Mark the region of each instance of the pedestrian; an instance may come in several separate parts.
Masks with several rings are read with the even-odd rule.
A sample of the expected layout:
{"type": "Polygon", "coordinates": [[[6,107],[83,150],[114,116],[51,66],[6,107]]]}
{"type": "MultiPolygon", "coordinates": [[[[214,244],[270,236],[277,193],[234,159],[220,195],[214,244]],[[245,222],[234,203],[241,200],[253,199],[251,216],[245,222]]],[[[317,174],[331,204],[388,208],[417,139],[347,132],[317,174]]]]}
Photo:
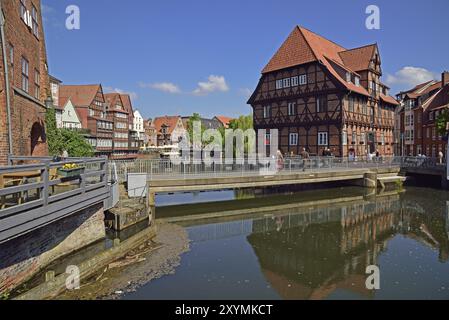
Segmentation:
{"type": "Polygon", "coordinates": [[[442,151],[440,151],[438,155],[439,161],[439,163],[440,165],[444,163],[443,162],[444,155],[442,151]]]}
{"type": "Polygon", "coordinates": [[[283,170],[284,166],[284,158],[281,151],[279,149],[277,152],[277,170],[278,172],[283,170]]]}
{"type": "Polygon", "coordinates": [[[306,149],[307,148],[303,148],[301,153],[301,157],[303,160],[303,171],[307,170],[306,169],[307,162],[309,161],[310,156],[306,149]]]}

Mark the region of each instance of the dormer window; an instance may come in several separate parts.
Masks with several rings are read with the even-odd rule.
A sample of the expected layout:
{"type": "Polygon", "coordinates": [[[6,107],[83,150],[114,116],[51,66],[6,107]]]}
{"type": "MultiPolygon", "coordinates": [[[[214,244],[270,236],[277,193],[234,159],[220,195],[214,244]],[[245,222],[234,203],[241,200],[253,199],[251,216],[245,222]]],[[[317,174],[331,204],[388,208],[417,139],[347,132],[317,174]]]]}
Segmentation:
{"type": "Polygon", "coordinates": [[[357,75],[355,78],[355,84],[356,86],[360,86],[360,79],[357,75]]]}
{"type": "Polygon", "coordinates": [[[351,82],[351,73],[350,72],[346,72],[346,80],[347,82],[351,82]]]}

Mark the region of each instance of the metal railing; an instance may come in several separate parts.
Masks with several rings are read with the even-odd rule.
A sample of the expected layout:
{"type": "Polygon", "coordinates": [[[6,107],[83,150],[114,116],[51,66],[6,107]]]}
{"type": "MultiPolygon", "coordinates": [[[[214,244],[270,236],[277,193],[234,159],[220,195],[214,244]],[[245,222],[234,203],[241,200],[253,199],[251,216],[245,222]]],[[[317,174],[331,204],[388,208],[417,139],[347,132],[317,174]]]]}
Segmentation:
{"type": "Polygon", "coordinates": [[[93,204],[106,200],[110,192],[108,186],[108,160],[104,158],[68,158],[54,163],[50,157],[14,157],[10,156],[8,167],[0,167],[0,242],[19,233],[32,229],[93,204]],[[79,172],[72,176],[65,176],[60,173],[66,164],[77,164],[79,172]]]}
{"type": "Polygon", "coordinates": [[[125,181],[129,173],[147,174],[148,180],[163,179],[171,179],[199,177],[240,176],[248,175],[273,174],[278,174],[300,172],[312,172],[345,170],[369,168],[389,167],[394,166],[399,167],[402,159],[393,157],[383,157],[368,159],[363,157],[355,159],[330,157],[311,157],[307,160],[300,157],[290,157],[282,160],[275,159],[265,162],[259,163],[250,161],[247,159],[234,159],[233,163],[210,163],[200,160],[193,160],[186,162],[174,162],[169,159],[135,160],[136,161],[114,161],[120,181],[125,181]]]}

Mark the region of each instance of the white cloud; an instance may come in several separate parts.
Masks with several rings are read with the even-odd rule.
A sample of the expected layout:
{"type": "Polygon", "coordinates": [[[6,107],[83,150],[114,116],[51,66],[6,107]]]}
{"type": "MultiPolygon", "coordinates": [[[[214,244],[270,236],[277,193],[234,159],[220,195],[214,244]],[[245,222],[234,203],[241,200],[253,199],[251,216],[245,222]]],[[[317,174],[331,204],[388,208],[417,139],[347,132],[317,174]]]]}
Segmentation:
{"type": "Polygon", "coordinates": [[[107,86],[103,88],[104,89],[106,93],[114,93],[125,94],[129,94],[131,98],[131,99],[135,100],[139,98],[138,97],[137,93],[133,92],[128,92],[124,90],[117,88],[115,88],[107,86]]]}
{"type": "Polygon", "coordinates": [[[220,76],[210,75],[207,82],[199,82],[198,84],[198,88],[193,91],[193,94],[201,96],[206,95],[213,92],[225,92],[229,91],[229,88],[223,76],[220,76]]]}
{"type": "Polygon", "coordinates": [[[424,82],[432,80],[438,77],[434,73],[424,68],[417,67],[407,66],[398,71],[393,75],[387,75],[386,83],[389,85],[404,85],[412,87],[424,82]]]}
{"type": "Polygon", "coordinates": [[[180,88],[176,85],[170,82],[163,82],[159,83],[153,83],[151,84],[141,83],[138,85],[142,88],[149,88],[172,94],[176,94],[181,93],[181,92],[180,88]]]}

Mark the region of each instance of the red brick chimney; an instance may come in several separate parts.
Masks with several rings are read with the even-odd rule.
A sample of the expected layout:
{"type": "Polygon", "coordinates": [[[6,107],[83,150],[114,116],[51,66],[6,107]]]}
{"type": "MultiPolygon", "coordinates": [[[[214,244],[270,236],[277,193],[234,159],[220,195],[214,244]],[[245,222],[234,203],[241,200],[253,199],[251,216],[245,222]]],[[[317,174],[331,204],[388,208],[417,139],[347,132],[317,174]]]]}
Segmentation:
{"type": "Polygon", "coordinates": [[[444,71],[442,74],[442,85],[443,87],[448,84],[449,84],[449,73],[448,71],[444,71]]]}

